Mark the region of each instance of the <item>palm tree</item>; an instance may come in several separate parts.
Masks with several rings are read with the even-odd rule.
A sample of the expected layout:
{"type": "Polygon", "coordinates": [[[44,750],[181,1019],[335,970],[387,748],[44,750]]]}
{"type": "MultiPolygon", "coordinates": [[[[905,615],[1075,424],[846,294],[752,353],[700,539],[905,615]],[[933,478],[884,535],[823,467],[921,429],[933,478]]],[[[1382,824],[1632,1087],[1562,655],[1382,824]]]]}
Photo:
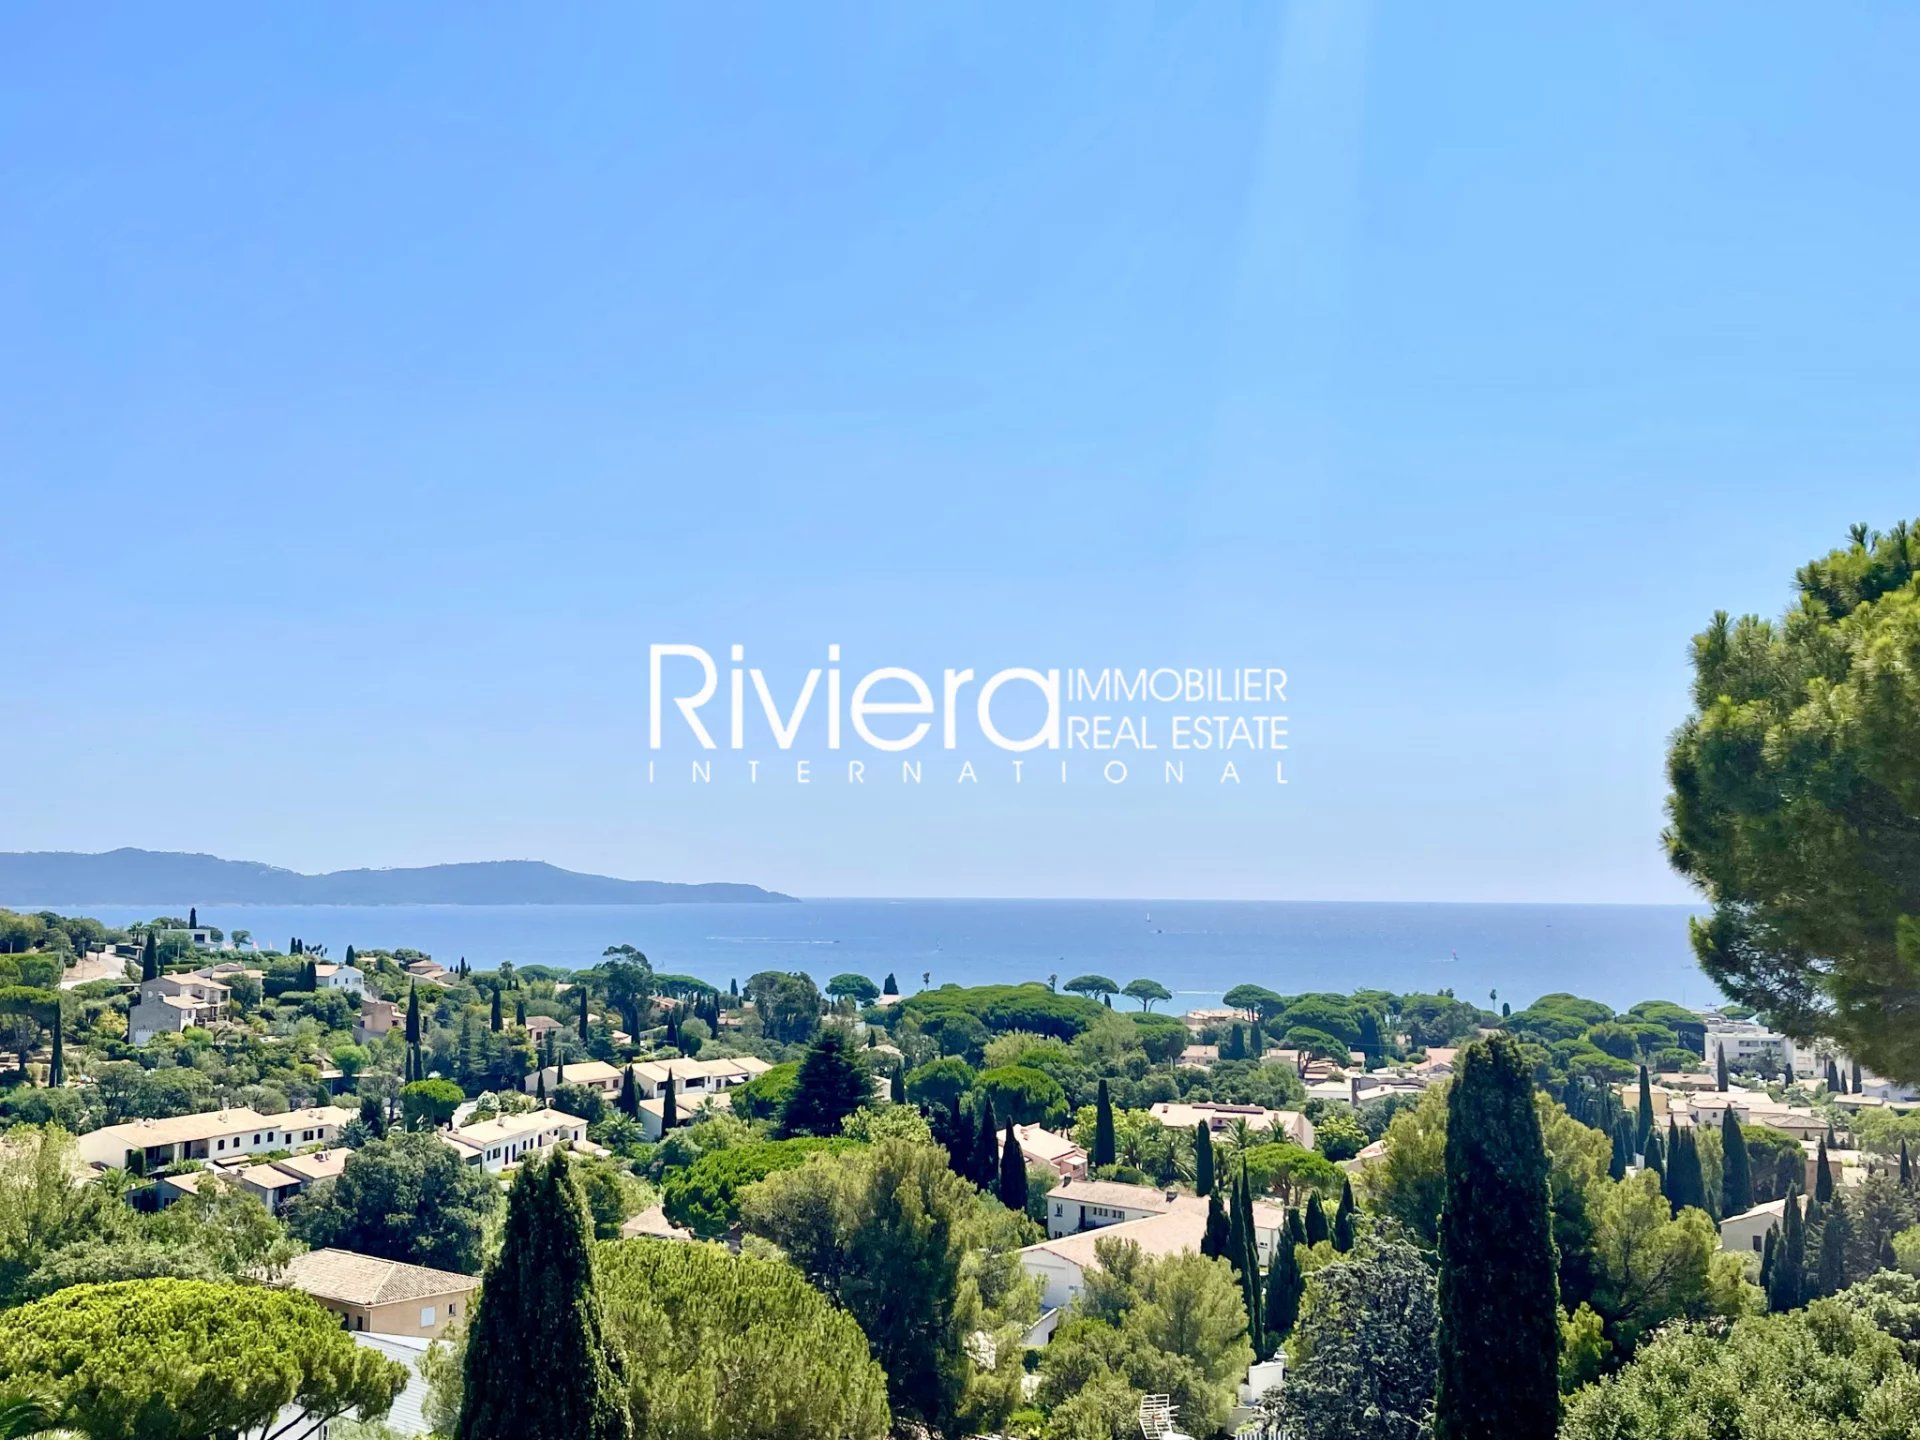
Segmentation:
{"type": "Polygon", "coordinates": [[[32,1440],[36,1437],[51,1437],[60,1432],[56,1431],[58,1416],[56,1409],[38,1395],[27,1391],[14,1390],[0,1394],[0,1440],[32,1440]]]}

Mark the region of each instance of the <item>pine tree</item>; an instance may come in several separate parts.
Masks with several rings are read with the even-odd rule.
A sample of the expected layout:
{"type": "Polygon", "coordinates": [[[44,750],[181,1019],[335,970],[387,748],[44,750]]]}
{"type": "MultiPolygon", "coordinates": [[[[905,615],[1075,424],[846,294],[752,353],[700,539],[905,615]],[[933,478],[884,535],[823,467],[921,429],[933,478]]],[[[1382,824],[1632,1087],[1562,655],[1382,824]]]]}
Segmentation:
{"type": "Polygon", "coordinates": [[[1097,1085],[1095,1130],[1090,1161],[1094,1169],[1114,1165],[1116,1158],[1115,1130],[1107,1079],[1101,1078],[1097,1085]]]}
{"type": "Polygon", "coordinates": [[[1767,1292],[1768,1310],[1779,1313],[1797,1309],[1803,1302],[1805,1295],[1805,1228],[1799,1196],[1790,1188],[1786,1198],[1780,1243],[1776,1246],[1767,1292]]]}
{"type": "Polygon", "coordinates": [[[1823,1139],[1818,1143],[1816,1166],[1816,1185],[1814,1198],[1823,1205],[1832,1200],[1834,1192],[1834,1181],[1828,1154],[1827,1140],[1823,1139]]]}
{"type": "Polygon", "coordinates": [[[669,1073],[662,1092],[662,1114],[661,1125],[663,1139],[666,1132],[678,1124],[676,1085],[674,1076],[669,1073]]]}
{"type": "Polygon", "coordinates": [[[997,1123],[990,1095],[983,1099],[974,1139],[974,1149],[970,1158],[968,1178],[982,1190],[992,1189],[996,1182],[999,1169],[999,1147],[997,1141],[997,1123]]]}
{"type": "Polygon", "coordinates": [[[1716,1069],[1717,1089],[1721,1092],[1727,1092],[1730,1088],[1730,1081],[1729,1070],[1724,1045],[1716,1050],[1717,1065],[1716,1069]]]}
{"type": "Polygon", "coordinates": [[[1341,1253],[1349,1253],[1355,1244],[1355,1204],[1350,1178],[1343,1182],[1342,1193],[1333,1222],[1331,1237],[1335,1250],[1341,1253]]]}
{"type": "Polygon", "coordinates": [[[51,1052],[48,1076],[49,1087],[61,1087],[65,1081],[64,1056],[64,1025],[61,1005],[56,997],[52,1008],[51,1025],[51,1052]]]}
{"type": "Polygon", "coordinates": [[[1647,1152],[1648,1145],[1653,1133],[1654,1112],[1648,1066],[1642,1064],[1639,1068],[1638,1128],[1636,1139],[1636,1151],[1644,1156],[1647,1152]]]}
{"type": "Polygon", "coordinates": [[[1557,1266],[1549,1206],[1548,1163],[1529,1070],[1516,1041],[1504,1033],[1463,1050],[1448,1097],[1445,1194],[1440,1223],[1438,1374],[1433,1440],[1553,1440],[1559,1421],[1558,1361],[1559,1337],[1557,1266]]]}
{"type": "Polygon", "coordinates": [[[1301,1271],[1296,1247],[1284,1226],[1276,1238],[1273,1259],[1268,1271],[1266,1283],[1264,1324],[1270,1355],[1289,1337],[1297,1321],[1305,1286],[1305,1278],[1301,1271]]]}
{"type": "Polygon", "coordinates": [[[503,1009],[500,989],[496,985],[491,994],[490,1019],[490,1028],[493,1033],[500,1033],[503,1028],[503,1009]]]}
{"type": "Polygon", "coordinates": [[[596,1290],[590,1214],[563,1147],[522,1166],[512,1185],[501,1253],[488,1268],[471,1325],[464,1365],[464,1386],[456,1440],[629,1440],[631,1431],[622,1376],[605,1337],[601,1303],[596,1290]]]}
{"type": "Polygon", "coordinates": [[[1847,1286],[1847,1252],[1853,1235],[1847,1204],[1843,1198],[1835,1198],[1827,1214],[1819,1236],[1819,1264],[1816,1294],[1823,1297],[1836,1294],[1847,1286]]]}
{"type": "Polygon", "coordinates": [[[1317,1192],[1310,1195],[1305,1212],[1305,1228],[1309,1246],[1317,1245],[1331,1239],[1331,1231],[1320,1196],[1317,1192]]]}
{"type": "Polygon", "coordinates": [[[1217,1191],[1208,1196],[1208,1211],[1206,1224],[1201,1243],[1201,1253],[1211,1258],[1224,1258],[1227,1254],[1230,1241],[1230,1226],[1221,1202],[1221,1197],[1217,1191]]]}
{"type": "Polygon", "coordinates": [[[1210,1195],[1215,1190],[1215,1158],[1209,1126],[1204,1120],[1196,1124],[1194,1143],[1194,1174],[1196,1194],[1203,1196],[1210,1195]]]}
{"type": "Polygon", "coordinates": [[[1722,1145],[1722,1217],[1731,1217],[1744,1213],[1754,1207],[1750,1159],[1743,1131],[1730,1106],[1723,1114],[1721,1129],[1722,1145]]]}
{"type": "Polygon", "coordinates": [[[998,1194],[1002,1204],[1014,1213],[1025,1213],[1028,1196],[1028,1186],[1025,1157],[1018,1144],[1013,1123],[1010,1118],[1006,1126],[998,1179],[998,1194]]]}
{"type": "MultiPolygon", "coordinates": [[[[813,1136],[827,1137],[839,1134],[845,1119],[871,1099],[871,1082],[861,1063],[846,1051],[844,1038],[838,1030],[826,1030],[812,1043],[799,1065],[795,1086],[782,1114],[780,1133],[786,1137],[813,1136]]],[[[997,1159],[988,1172],[988,1186],[997,1170],[997,1159]]]]}

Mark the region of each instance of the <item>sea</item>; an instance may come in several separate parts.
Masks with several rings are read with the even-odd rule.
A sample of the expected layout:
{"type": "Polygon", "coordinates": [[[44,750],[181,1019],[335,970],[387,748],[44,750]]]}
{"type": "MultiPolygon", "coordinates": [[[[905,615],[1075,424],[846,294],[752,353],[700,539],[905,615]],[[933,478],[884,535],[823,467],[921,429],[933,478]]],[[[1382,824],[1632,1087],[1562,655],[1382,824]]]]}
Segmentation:
{"type": "MultiPolygon", "coordinates": [[[[1122,983],[1147,977],[1174,991],[1172,1013],[1218,1005],[1225,990],[1245,982],[1286,994],[1371,988],[1405,993],[1449,990],[1465,1001],[1520,1009],[1545,992],[1569,991],[1621,1009],[1650,998],[1702,1007],[1724,998],[1694,962],[1688,943],[1686,906],[1506,904],[833,898],[792,903],[551,906],[201,906],[199,920],[283,950],[295,936],[339,958],[347,947],[417,949],[450,966],[462,957],[478,969],[508,961],[573,969],[592,966],[609,945],[632,944],[648,956],[656,971],[694,975],[722,987],[762,970],[805,971],[821,984],[840,972],[859,972],[879,983],[891,972],[904,993],[945,984],[1015,983],[1096,972],[1122,983]]],[[[57,908],[119,926],[162,913],[154,907],[74,904],[57,908]]]]}

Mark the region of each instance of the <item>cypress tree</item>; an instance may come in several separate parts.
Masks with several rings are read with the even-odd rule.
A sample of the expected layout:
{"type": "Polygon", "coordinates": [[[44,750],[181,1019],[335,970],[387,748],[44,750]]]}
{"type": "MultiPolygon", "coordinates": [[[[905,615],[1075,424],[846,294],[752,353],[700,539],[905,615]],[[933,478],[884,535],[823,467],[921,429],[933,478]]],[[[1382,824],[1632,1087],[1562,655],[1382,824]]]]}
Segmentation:
{"type": "Polygon", "coordinates": [[[1297,1320],[1305,1286],[1305,1278],[1301,1271],[1296,1247],[1284,1226],[1276,1238],[1273,1260],[1269,1267],[1266,1284],[1264,1326],[1270,1356],[1291,1333],[1297,1320]]]}
{"type": "Polygon", "coordinates": [[[345,964],[349,966],[357,966],[357,953],[354,946],[350,944],[346,947],[345,956],[345,964]]]}
{"type": "Polygon", "coordinates": [[[1239,1268],[1242,1282],[1243,1302],[1247,1313],[1249,1342],[1256,1356],[1267,1352],[1264,1330],[1264,1311],[1258,1248],[1258,1236],[1252,1208],[1252,1191],[1243,1156],[1240,1173],[1237,1179],[1237,1201],[1242,1239],[1242,1250],[1239,1268]]]}
{"type": "Polygon", "coordinates": [[[1727,1092],[1730,1088],[1730,1076],[1724,1046],[1716,1049],[1717,1064],[1716,1068],[1717,1088],[1720,1092],[1727,1092]]]}
{"type": "Polygon", "coordinates": [[[960,1097],[956,1096],[947,1110],[948,1119],[943,1140],[948,1152],[949,1165],[955,1174],[964,1178],[969,1175],[974,1145],[974,1129],[972,1116],[960,1097]]]}
{"type": "Polygon", "coordinates": [[[897,995],[899,992],[896,978],[893,972],[888,972],[883,982],[882,989],[882,995],[897,995]]]}
{"type": "Polygon", "coordinates": [[[48,1076],[49,1087],[61,1087],[64,1083],[64,1030],[62,1009],[56,994],[51,1017],[51,1053],[48,1076]]]}
{"type": "Polygon", "coordinates": [[[155,933],[150,927],[146,932],[142,952],[142,981],[149,981],[159,978],[159,966],[155,933]]]}
{"type": "Polygon", "coordinates": [[[631,1065],[622,1069],[622,1081],[618,1101],[618,1110],[630,1118],[637,1118],[639,1114],[639,1096],[631,1065]]]}
{"type": "Polygon", "coordinates": [[[662,1135],[678,1124],[676,1086],[675,1077],[670,1073],[665,1083],[662,1095],[662,1135]]]}
{"type": "Polygon", "coordinates": [[[1743,1131],[1730,1106],[1723,1114],[1721,1129],[1723,1158],[1722,1177],[1722,1217],[1732,1217],[1750,1210],[1754,1204],[1751,1177],[1751,1163],[1743,1131]]]}
{"type": "Polygon", "coordinates": [[[1215,1188],[1215,1158],[1209,1127],[1204,1120],[1196,1125],[1194,1144],[1194,1169],[1196,1194],[1203,1196],[1211,1194],[1215,1188]]]}
{"type": "Polygon", "coordinates": [[[1201,1253],[1211,1258],[1222,1258],[1227,1255],[1230,1239],[1230,1227],[1217,1190],[1208,1197],[1208,1215],[1201,1243],[1201,1253]]]}
{"type": "Polygon", "coordinates": [[[1765,1234],[1759,1285],[1763,1293],[1769,1293],[1771,1289],[1771,1277],[1776,1255],[1778,1230],[1770,1228],[1765,1234]]]}
{"type": "Polygon", "coordinates": [[[905,1082],[904,1078],[905,1072],[903,1065],[895,1065],[891,1071],[889,1079],[889,1098],[893,1104],[906,1104],[905,1082]]]}
{"type": "Polygon", "coordinates": [[[1515,1039],[1504,1033],[1463,1050],[1448,1098],[1445,1195],[1440,1224],[1438,1367],[1434,1440],[1553,1440],[1559,1424],[1559,1317],[1555,1251],[1549,1206],[1548,1163],[1529,1071],[1515,1039]]]}
{"type": "Polygon", "coordinates": [[[1805,1229],[1799,1197],[1790,1186],[1786,1199],[1780,1243],[1776,1246],[1767,1293],[1769,1311],[1780,1313],[1798,1308],[1803,1302],[1805,1291],[1805,1229]]]}
{"type": "Polygon", "coordinates": [[[585,985],[580,985],[579,990],[579,997],[577,1027],[580,1040],[584,1043],[589,1039],[588,1005],[588,997],[585,985]]]}
{"type": "Polygon", "coordinates": [[[1635,1132],[1633,1119],[1623,1114],[1615,1121],[1612,1132],[1612,1152],[1609,1164],[1609,1176],[1616,1181],[1623,1179],[1633,1162],[1635,1151],[1635,1132]]]}
{"type": "Polygon", "coordinates": [[[197,929],[197,907],[190,906],[188,921],[188,929],[197,929]]]}
{"type": "Polygon", "coordinates": [[[1355,1213],[1356,1209],[1350,1178],[1343,1181],[1342,1193],[1333,1222],[1331,1238],[1335,1249],[1342,1254],[1352,1251],[1355,1240],[1355,1213]]]}
{"type": "Polygon", "coordinates": [[[1652,1131],[1645,1137],[1643,1158],[1644,1168],[1652,1171],[1660,1179],[1663,1193],[1665,1193],[1665,1174],[1667,1166],[1663,1145],[1658,1131],[1652,1131]]]}
{"type": "Polygon", "coordinates": [[[1010,1118],[1006,1126],[999,1170],[998,1194],[1002,1204],[1015,1213],[1025,1213],[1028,1197],[1028,1187],[1025,1158],[1018,1144],[1013,1123],[1010,1118]]]}
{"type": "Polygon", "coordinates": [[[1303,1246],[1307,1243],[1305,1227],[1301,1212],[1297,1209],[1289,1208],[1286,1213],[1288,1237],[1298,1246],[1303,1246]]]}
{"type": "Polygon", "coordinates": [[[1911,1186],[1913,1179],[1912,1166],[1907,1141],[1903,1138],[1900,1143],[1899,1158],[1899,1181],[1904,1186],[1911,1186]]]}
{"type": "Polygon", "coordinates": [[[1643,1156],[1647,1153],[1649,1141],[1653,1133],[1654,1113],[1648,1067],[1643,1063],[1639,1068],[1638,1126],[1635,1149],[1643,1156]]]}
{"type": "Polygon", "coordinates": [[[1834,1192],[1834,1182],[1828,1155],[1827,1141],[1823,1138],[1819,1143],[1817,1151],[1815,1199],[1823,1205],[1832,1200],[1834,1192]]]}
{"type": "Polygon", "coordinates": [[[411,1047],[418,1047],[421,1037],[420,1016],[416,982],[410,982],[405,1022],[404,1038],[407,1045],[411,1047]]]}
{"type": "Polygon", "coordinates": [[[1864,1087],[1864,1078],[1860,1063],[1856,1060],[1851,1063],[1850,1082],[1850,1093],[1857,1094],[1863,1093],[1864,1087]]]}
{"type": "Polygon", "coordinates": [[[1826,1083],[1829,1094],[1836,1094],[1840,1092],[1841,1086],[1837,1065],[1833,1059],[1829,1058],[1826,1063],[1826,1083]]]}
{"type": "Polygon", "coordinates": [[[1312,1246],[1327,1241],[1331,1238],[1330,1228],[1320,1196],[1316,1192],[1310,1195],[1305,1212],[1305,1227],[1308,1244],[1312,1246]]]}
{"type": "Polygon", "coordinates": [[[999,1168],[999,1147],[997,1141],[997,1122],[990,1095],[983,1099],[974,1139],[974,1149],[970,1158],[968,1178],[982,1190],[994,1188],[999,1168]]]}
{"type": "Polygon", "coordinates": [[[548,1101],[545,1079],[546,1069],[542,1068],[536,1075],[536,1101],[540,1108],[546,1108],[548,1101]]]}
{"type": "Polygon", "coordinates": [[[457,1440],[629,1440],[631,1430],[620,1366],[605,1337],[601,1303],[596,1291],[591,1222],[584,1196],[570,1172],[566,1149],[558,1148],[542,1163],[536,1159],[523,1165],[512,1186],[501,1253],[488,1268],[473,1319],[464,1365],[465,1384],[456,1432],[457,1440]]]}
{"type": "Polygon", "coordinates": [[[490,1028],[493,1033],[500,1033],[503,1028],[503,1009],[500,989],[496,985],[491,994],[490,1019],[490,1028]]]}
{"type": "Polygon", "coordinates": [[[517,996],[515,1008],[515,1022],[518,1027],[524,1029],[527,1023],[527,1016],[524,996],[517,996]]]}
{"type": "Polygon", "coordinates": [[[1818,1279],[1815,1293],[1822,1297],[1836,1294],[1847,1286],[1847,1251],[1851,1242],[1852,1230],[1848,1209],[1843,1198],[1836,1198],[1826,1216],[1820,1233],[1818,1279]]]}
{"type": "Polygon", "coordinates": [[[1095,1169],[1115,1164],[1116,1150],[1114,1125],[1108,1083],[1103,1077],[1097,1085],[1095,1129],[1091,1164],[1095,1169]]]}
{"type": "Polygon", "coordinates": [[[1688,1207],[1706,1210],[1705,1186],[1695,1136],[1690,1130],[1677,1132],[1669,1164],[1668,1193],[1675,1214],[1688,1207]]]}

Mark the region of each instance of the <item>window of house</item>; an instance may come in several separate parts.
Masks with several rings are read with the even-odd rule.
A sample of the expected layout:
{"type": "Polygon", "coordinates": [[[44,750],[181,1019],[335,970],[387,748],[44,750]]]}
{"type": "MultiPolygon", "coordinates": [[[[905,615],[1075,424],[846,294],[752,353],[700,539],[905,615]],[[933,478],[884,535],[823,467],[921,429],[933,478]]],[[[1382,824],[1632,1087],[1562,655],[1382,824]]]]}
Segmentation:
{"type": "Polygon", "coordinates": [[[436,1307],[426,1306],[420,1310],[420,1328],[431,1328],[436,1322],[436,1307]]]}

